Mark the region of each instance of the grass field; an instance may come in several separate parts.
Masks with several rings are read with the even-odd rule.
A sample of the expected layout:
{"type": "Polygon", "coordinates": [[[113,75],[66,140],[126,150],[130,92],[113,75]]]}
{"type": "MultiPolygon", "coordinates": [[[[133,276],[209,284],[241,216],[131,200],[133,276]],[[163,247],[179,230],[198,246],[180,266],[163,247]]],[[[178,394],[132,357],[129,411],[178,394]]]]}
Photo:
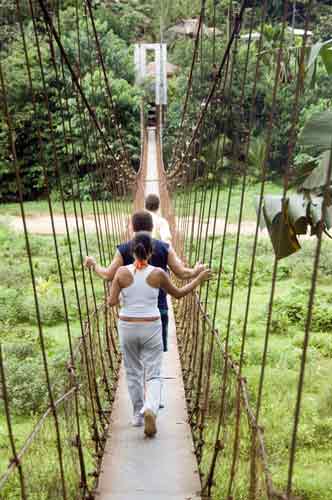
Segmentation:
{"type": "MultiPolygon", "coordinates": [[[[190,198],[186,189],[177,190],[174,195],[173,199],[175,210],[177,216],[183,216],[189,213],[190,215],[194,213],[198,218],[201,202],[205,200],[205,205],[204,220],[208,219],[208,208],[212,197],[211,208],[211,217],[217,216],[223,218],[225,217],[229,193],[231,194],[230,200],[229,217],[229,223],[236,223],[238,220],[240,203],[242,192],[242,186],[235,183],[231,190],[227,187],[222,188],[219,195],[219,201],[217,210],[216,211],[217,194],[216,189],[207,189],[206,191],[199,187],[193,189],[190,198]]],[[[250,184],[246,186],[244,197],[243,220],[256,220],[255,201],[255,197],[260,195],[260,184],[250,184]]],[[[273,195],[283,194],[283,187],[271,182],[267,182],[265,186],[265,193],[273,195]]]]}
{"type": "MultiPolygon", "coordinates": [[[[49,208],[47,200],[41,200],[37,201],[24,202],[25,215],[28,216],[49,215],[49,208]]],[[[113,201],[105,202],[110,212],[115,209],[120,213],[126,213],[127,210],[131,208],[132,201],[128,198],[127,200],[122,199],[113,201]]],[[[0,203],[0,216],[21,216],[20,207],[18,203],[0,203]]],[[[85,216],[93,216],[94,212],[94,205],[92,201],[82,201],[82,209],[85,216]]],[[[54,214],[63,214],[63,206],[60,200],[52,200],[52,207],[54,214]]],[[[65,201],[65,207],[67,215],[74,215],[75,211],[73,201],[65,201]]],[[[78,202],[76,202],[76,210],[80,216],[80,207],[78,202]]],[[[102,209],[99,202],[99,209],[102,209]]]]}
{"type": "MultiPolygon", "coordinates": [[[[31,279],[23,233],[12,232],[5,224],[0,224],[0,341],[2,345],[12,424],[17,450],[19,450],[40,417],[48,407],[48,402],[31,279]]],[[[41,318],[51,384],[55,394],[62,394],[64,385],[68,380],[67,363],[69,356],[69,345],[67,328],[65,324],[65,313],[58,271],[53,238],[49,236],[30,235],[29,238],[41,318]]],[[[24,469],[29,496],[32,500],[57,499],[62,495],[59,489],[59,474],[52,416],[49,416],[36,440],[36,444],[31,447],[23,460],[24,469]],[[40,477],[44,478],[41,485],[40,477]]],[[[58,236],[57,241],[69,319],[70,331],[74,343],[82,333],[79,317],[68,243],[66,237],[58,236]]],[[[12,455],[9,443],[3,403],[0,401],[0,477],[6,470],[12,455]]],[[[67,464],[68,482],[74,498],[79,480],[77,476],[77,452],[73,453],[73,446],[64,446],[64,459],[67,464]]],[[[59,413],[61,432],[65,442],[75,434],[75,421],[63,417],[73,414],[73,399],[60,406],[59,413]]],[[[75,272],[78,283],[78,290],[84,318],[86,314],[82,281],[81,256],[77,239],[73,237],[71,241],[75,272]]],[[[15,500],[20,498],[19,487],[16,474],[1,493],[0,498],[4,500],[15,500]]],[[[83,414],[81,433],[85,438],[87,461],[93,471],[94,460],[93,455],[94,444],[90,442],[86,418],[83,414]]],[[[103,285],[101,280],[95,280],[94,287],[98,303],[103,299],[103,285]]],[[[95,234],[88,237],[91,254],[98,256],[98,247],[95,234]]],[[[87,278],[89,300],[92,304],[92,289],[87,278]]]]}
{"type": "MultiPolygon", "coordinates": [[[[273,314],[269,339],[260,423],[264,428],[264,435],[273,479],[276,486],[284,490],[287,483],[288,463],[298,382],[310,283],[316,242],[315,238],[305,241],[299,252],[279,262],[273,314]]],[[[331,286],[332,266],[330,241],[326,238],[323,242],[306,369],[305,382],[297,444],[296,464],[294,474],[294,491],[301,500],[328,500],[332,498],[332,477],[330,473],[332,462],[332,393],[331,382],[332,360],[332,305],[331,286]]],[[[274,257],[269,239],[261,239],[258,246],[246,343],[243,373],[248,383],[251,405],[255,409],[266,328],[267,313],[271,290],[271,278],[274,257]]],[[[247,286],[248,282],[253,239],[249,237],[243,237],[240,244],[238,268],[234,284],[234,298],[230,331],[230,350],[235,360],[239,358],[244,315],[248,291],[247,286]]],[[[228,236],[225,249],[223,282],[219,295],[217,325],[220,335],[224,338],[227,332],[227,321],[229,312],[235,245],[235,237],[228,236]]],[[[246,500],[245,479],[248,473],[248,456],[244,450],[240,456],[234,497],[238,500],[246,500]]],[[[213,497],[219,500],[225,498],[225,457],[220,460],[217,484],[213,497]]],[[[221,243],[220,237],[215,243],[213,269],[218,269],[221,243]]],[[[249,445],[249,437],[246,433],[247,426],[243,426],[242,435],[245,451],[249,445]]],[[[211,309],[215,294],[215,283],[212,281],[209,299],[211,309]]],[[[215,423],[212,417],[209,424],[208,433],[212,439],[215,423]]],[[[215,365],[215,383],[217,389],[220,364],[215,365]]]]}

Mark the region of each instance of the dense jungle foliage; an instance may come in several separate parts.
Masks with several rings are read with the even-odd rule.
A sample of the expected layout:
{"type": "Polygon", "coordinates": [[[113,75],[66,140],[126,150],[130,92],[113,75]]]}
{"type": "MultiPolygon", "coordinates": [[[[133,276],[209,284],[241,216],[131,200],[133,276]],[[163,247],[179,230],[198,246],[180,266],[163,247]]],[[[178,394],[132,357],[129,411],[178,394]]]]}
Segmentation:
{"type": "MultiPolygon", "coordinates": [[[[173,37],[169,28],[184,18],[198,16],[200,9],[200,1],[129,1],[113,2],[104,0],[94,3],[94,15],[109,78],[111,82],[116,114],[121,124],[133,167],[137,169],[139,161],[139,107],[142,91],[134,85],[133,43],[140,41],[154,41],[159,39],[161,28],[168,47],[169,60],[178,66],[177,76],[169,79],[169,101],[165,134],[165,155],[166,163],[171,161],[176,132],[180,124],[182,106],[192,56],[193,38],[173,37]]],[[[25,199],[37,199],[46,194],[42,164],[46,164],[51,186],[55,189],[52,143],[45,102],[45,98],[31,18],[27,2],[22,2],[21,16],[26,32],[26,44],[36,103],[35,110],[33,105],[15,0],[1,0],[0,47],[10,109],[12,115],[18,159],[24,179],[25,199]],[[41,143],[44,150],[44,160],[38,154],[41,143]]],[[[44,66],[47,96],[52,112],[52,130],[62,174],[68,174],[74,156],[78,166],[82,198],[91,198],[86,175],[98,167],[98,160],[87,161],[83,156],[84,140],[80,131],[80,119],[75,104],[76,92],[66,68],[63,75],[55,75],[48,38],[39,8],[35,7],[36,20],[44,66]],[[66,130],[71,126],[74,139],[74,153],[69,152],[61,140],[61,102],[67,97],[70,109],[64,118],[66,130]]],[[[201,148],[201,169],[210,164],[219,138],[226,134],[225,158],[220,159],[217,171],[221,174],[229,172],[229,155],[227,143],[237,144],[231,154],[240,168],[243,157],[241,138],[248,128],[252,80],[254,76],[257,47],[249,55],[248,77],[245,86],[244,106],[239,109],[238,104],[241,91],[241,75],[245,64],[246,46],[240,38],[233,87],[216,94],[213,115],[216,125],[213,132],[206,132],[201,148]],[[234,110],[231,122],[225,123],[220,101],[232,102],[234,110]]],[[[63,0],[59,5],[60,30],[63,44],[88,99],[99,115],[106,117],[109,111],[103,88],[104,82],[94,53],[92,34],[87,29],[87,17],[82,5],[73,0],[63,0]],[[78,36],[80,52],[80,67],[77,66],[78,36]],[[80,21],[76,27],[76,5],[80,21]]],[[[264,31],[262,68],[258,84],[249,161],[250,175],[257,180],[264,151],[264,132],[271,109],[276,53],[280,38],[284,1],[270,1],[264,31]]],[[[195,123],[199,106],[213,79],[211,68],[216,67],[221,59],[229,34],[229,19],[241,3],[237,0],[230,11],[228,0],[213,1],[209,0],[206,5],[204,21],[207,26],[217,26],[217,37],[204,37],[194,73],[193,93],[188,110],[187,129],[195,123]]],[[[269,164],[269,175],[276,178],[282,172],[287,154],[287,145],[296,80],[298,53],[302,40],[288,32],[285,41],[273,131],[273,149],[269,164]]],[[[318,60],[313,78],[309,71],[300,98],[299,129],[313,113],[329,107],[330,92],[329,75],[322,61],[318,60]]],[[[13,169],[4,119],[2,114],[0,120],[0,201],[13,201],[16,195],[13,169]]],[[[332,15],[331,2],[316,0],[311,8],[309,24],[313,34],[313,42],[329,40],[332,15]]],[[[317,157],[297,147],[293,166],[297,175],[307,171],[317,164],[317,157]]],[[[294,19],[292,1],[286,14],[288,23],[303,28],[304,16],[308,1],[297,1],[294,19]]],[[[250,5],[254,10],[253,30],[260,31],[261,2],[251,1],[250,5]]],[[[119,151],[120,145],[114,129],[110,127],[106,131],[115,151],[119,151]]],[[[61,57],[56,47],[54,58],[59,63],[61,57]]],[[[249,26],[245,24],[241,30],[248,33],[249,26]]],[[[101,147],[95,138],[96,151],[101,147]]]]}
{"type": "MultiPolygon", "coordinates": [[[[83,156],[85,138],[81,131],[82,121],[76,105],[76,90],[70,82],[67,68],[64,75],[55,74],[48,38],[43,22],[42,14],[37,10],[35,14],[43,63],[43,69],[46,85],[43,86],[41,73],[32,22],[27,8],[24,12],[25,36],[33,88],[35,107],[32,99],[25,56],[16,11],[15,2],[3,2],[2,9],[7,15],[1,19],[8,22],[2,25],[0,44],[9,104],[16,136],[16,148],[24,185],[26,199],[35,199],[42,196],[45,191],[44,177],[42,165],[46,163],[48,176],[53,187],[55,183],[53,145],[45,101],[45,87],[52,115],[52,131],[62,175],[68,173],[73,161],[73,155],[62,139],[62,116],[61,111],[64,106],[64,99],[68,100],[69,110],[64,118],[66,131],[74,137],[74,159],[78,159],[82,198],[90,196],[85,178],[88,172],[99,167],[94,158],[88,164],[83,156]],[[40,144],[43,148],[43,158],[40,157],[40,144]]],[[[139,158],[139,90],[134,85],[133,48],[126,35],[127,30],[120,36],[114,31],[115,17],[111,10],[105,6],[100,5],[95,11],[95,22],[107,70],[108,77],[112,83],[112,92],[117,114],[121,119],[133,164],[137,166],[139,158]]],[[[104,81],[96,58],[91,28],[87,32],[87,18],[81,5],[78,12],[79,24],[77,28],[76,19],[75,1],[64,1],[59,16],[61,22],[59,28],[63,45],[68,54],[70,62],[75,69],[83,90],[97,117],[107,117],[110,111],[109,104],[105,98],[104,81]],[[79,37],[80,64],[78,67],[77,54],[78,35],[79,37]]],[[[16,196],[14,174],[3,115],[1,115],[0,130],[0,200],[14,200],[16,196]]],[[[120,146],[113,127],[107,129],[109,141],[114,145],[114,151],[119,150],[120,146]]],[[[55,57],[58,68],[60,65],[60,52],[55,48],[55,57]]],[[[101,147],[95,137],[95,150],[101,147]]],[[[91,135],[92,129],[88,129],[86,135],[91,135]]]]}

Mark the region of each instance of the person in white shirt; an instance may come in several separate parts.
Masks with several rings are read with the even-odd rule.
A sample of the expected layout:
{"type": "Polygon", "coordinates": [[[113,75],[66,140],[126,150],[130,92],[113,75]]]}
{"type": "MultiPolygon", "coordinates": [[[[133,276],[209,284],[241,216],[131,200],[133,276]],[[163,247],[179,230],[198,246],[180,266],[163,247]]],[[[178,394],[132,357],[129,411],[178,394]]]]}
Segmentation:
{"type": "Polygon", "coordinates": [[[172,245],[172,238],[170,230],[169,225],[166,219],[159,215],[160,201],[159,196],[155,194],[149,194],[145,200],[145,208],[151,215],[153,219],[153,227],[152,238],[160,240],[172,245]]]}

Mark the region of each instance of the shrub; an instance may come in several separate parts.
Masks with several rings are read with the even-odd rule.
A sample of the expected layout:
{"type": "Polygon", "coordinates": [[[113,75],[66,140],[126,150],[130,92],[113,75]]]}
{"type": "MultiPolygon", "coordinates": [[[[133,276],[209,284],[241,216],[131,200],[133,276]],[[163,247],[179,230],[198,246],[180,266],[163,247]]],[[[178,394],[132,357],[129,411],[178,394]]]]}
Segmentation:
{"type": "Polygon", "coordinates": [[[290,293],[283,297],[277,298],[274,303],[274,310],[279,317],[283,316],[293,323],[299,323],[303,324],[304,318],[306,317],[307,305],[307,296],[308,292],[302,288],[298,287],[293,287],[290,291],[290,293]]]}
{"type": "MultiPolygon", "coordinates": [[[[13,327],[8,321],[0,323],[0,339],[4,344],[7,352],[13,354],[16,358],[23,359],[26,357],[37,355],[40,351],[40,340],[37,329],[32,327],[29,325],[20,324],[13,327]]],[[[45,349],[51,349],[54,347],[55,343],[54,339],[43,332],[44,342],[45,349]]]]}
{"type": "Polygon", "coordinates": [[[332,308],[329,304],[322,302],[318,299],[314,305],[312,318],[311,324],[311,328],[313,331],[332,330],[332,308]]]}
{"type": "Polygon", "coordinates": [[[19,357],[10,356],[5,366],[6,372],[7,389],[12,413],[19,415],[25,415],[38,412],[42,406],[46,406],[47,402],[47,398],[45,380],[40,357],[33,357],[25,358],[24,363],[22,363],[19,357]]]}
{"type": "Polygon", "coordinates": [[[317,333],[315,333],[311,335],[310,340],[310,345],[314,346],[324,357],[327,357],[332,358],[332,340],[331,336],[325,333],[321,332],[317,333]]]}
{"type": "MultiPolygon", "coordinates": [[[[44,411],[48,404],[48,394],[46,384],[46,379],[40,349],[36,347],[35,342],[29,341],[24,343],[16,342],[5,344],[5,368],[6,382],[11,411],[15,415],[30,415],[44,411]]],[[[48,366],[53,394],[55,398],[63,392],[67,379],[66,362],[69,354],[65,350],[60,352],[53,358],[48,357],[48,366]]]]}
{"type": "Polygon", "coordinates": [[[17,304],[19,293],[15,288],[5,288],[0,285],[0,318],[5,319],[8,321],[16,321],[17,315],[17,304]]]}
{"type": "Polygon", "coordinates": [[[272,334],[283,335],[287,335],[289,332],[289,327],[291,326],[291,322],[288,316],[283,313],[279,311],[278,311],[272,315],[270,330],[272,334]]]}
{"type": "Polygon", "coordinates": [[[331,416],[324,419],[318,418],[317,418],[315,422],[314,431],[316,441],[317,441],[323,444],[327,441],[331,442],[332,436],[332,418],[331,416]]]}

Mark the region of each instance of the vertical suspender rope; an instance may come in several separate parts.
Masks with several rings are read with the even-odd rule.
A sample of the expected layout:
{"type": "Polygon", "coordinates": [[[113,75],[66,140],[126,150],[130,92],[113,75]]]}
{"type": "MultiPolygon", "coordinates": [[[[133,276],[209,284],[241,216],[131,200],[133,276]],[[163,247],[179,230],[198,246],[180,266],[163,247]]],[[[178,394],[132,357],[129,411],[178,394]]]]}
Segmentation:
{"type": "MultiPolygon", "coordinates": [[[[92,53],[91,38],[90,39],[89,21],[88,16],[86,10],[86,6],[84,6],[85,14],[85,20],[87,36],[88,43],[89,47],[90,61],[90,73],[93,74],[93,68],[91,60],[92,53]]],[[[118,212],[119,212],[117,207],[114,209],[117,211],[119,228],[119,238],[122,232],[121,226],[122,222],[122,219],[118,212]]],[[[114,188],[118,191],[119,190],[119,186],[118,175],[116,175],[113,184],[114,188]]],[[[92,87],[94,93],[95,91],[95,87],[92,78],[92,87]]],[[[118,167],[116,167],[115,171],[117,172],[118,167]]],[[[99,70],[100,72],[100,67],[99,70]]]]}
{"type": "Polygon", "coordinates": [[[180,124],[180,128],[177,134],[177,139],[175,145],[173,149],[173,157],[174,159],[171,163],[171,168],[172,168],[174,160],[175,162],[179,146],[181,148],[183,144],[184,139],[183,135],[183,131],[189,98],[192,87],[193,75],[194,67],[197,59],[197,55],[199,46],[200,35],[202,31],[202,27],[206,0],[201,0],[201,7],[200,14],[197,26],[197,30],[195,36],[194,48],[186,89],[186,93],[182,113],[180,124]]]}
{"type": "MultiPolygon", "coordinates": [[[[231,69],[229,74],[230,84],[229,82],[230,88],[232,85],[236,63],[237,49],[237,40],[235,40],[233,51],[234,56],[233,56],[231,64],[231,69]]],[[[205,354],[204,355],[205,347],[205,335],[203,335],[203,346],[201,354],[201,361],[199,383],[199,393],[202,382],[203,374],[203,366],[205,354]]],[[[206,247],[209,225],[207,222],[205,241],[203,252],[203,258],[205,261],[207,245],[206,247]]],[[[233,183],[233,173],[230,182],[230,187],[229,202],[233,183]]],[[[231,117],[232,111],[232,101],[229,104],[229,113],[231,117]]],[[[205,304],[207,304],[208,283],[207,283],[206,294],[205,304]]],[[[225,140],[223,141],[223,146],[222,157],[224,153],[225,140]]],[[[225,222],[225,231],[227,226],[228,220],[228,216],[225,222]]],[[[213,234],[212,239],[211,247],[213,248],[214,235],[213,234]]],[[[204,421],[205,412],[203,408],[202,416],[204,421]]],[[[228,74],[225,74],[225,83],[228,77],[228,74]]],[[[203,421],[201,427],[201,434],[203,430],[203,421]]],[[[202,442],[202,433],[199,441],[202,442]]],[[[206,315],[207,311],[205,306],[204,310],[206,315]]],[[[211,208],[212,199],[210,201],[210,206],[211,208]]],[[[245,81],[245,73],[244,75],[243,81],[245,81]]]]}
{"type": "Polygon", "coordinates": [[[130,164],[128,153],[124,143],[122,134],[116,116],[115,108],[109,80],[106,70],[104,61],[98,36],[96,29],[94,18],[92,11],[91,0],[86,0],[86,2],[93,30],[99,61],[101,66],[104,78],[107,93],[110,101],[111,107],[112,117],[114,118],[116,130],[122,147],[124,159],[127,163],[128,168],[130,164]]]}
{"type": "MultiPolygon", "coordinates": [[[[230,38],[225,49],[222,60],[219,66],[216,76],[207,96],[202,103],[202,109],[201,111],[190,140],[184,153],[182,156],[182,162],[186,159],[192,146],[194,143],[203,123],[206,112],[210,105],[212,97],[213,97],[219,85],[220,79],[224,70],[225,65],[230,51],[237,33],[239,32],[246,7],[247,7],[247,0],[243,0],[241,6],[239,13],[235,19],[234,27],[230,36],[230,38]]],[[[180,165],[169,173],[169,177],[173,177],[181,166],[181,162],[180,165]]]]}
{"type": "MultiPolygon", "coordinates": [[[[212,329],[210,335],[210,346],[208,354],[207,366],[206,385],[204,390],[205,392],[205,400],[203,405],[203,409],[201,413],[201,426],[200,443],[203,439],[203,434],[204,422],[207,410],[209,393],[210,391],[210,382],[212,366],[212,358],[215,338],[214,331],[214,325],[212,325],[212,329]]],[[[245,84],[247,80],[247,74],[249,59],[249,54],[251,46],[251,36],[253,27],[254,16],[252,12],[250,26],[249,38],[242,81],[242,91],[240,101],[241,110],[244,104],[244,94],[245,84]]],[[[209,264],[211,267],[212,260],[212,256],[214,245],[216,222],[219,197],[216,203],[216,207],[214,217],[214,223],[209,260],[209,264]]],[[[241,203],[239,211],[238,240],[239,240],[244,197],[246,172],[245,174],[242,189],[241,203]]],[[[204,305],[205,314],[207,314],[208,304],[209,283],[207,283],[204,305]]],[[[236,262],[239,245],[237,245],[234,263],[234,268],[236,271],[236,262]]],[[[209,218],[210,218],[212,199],[212,193],[211,195],[209,210],[209,218]]],[[[206,253],[206,245],[205,245],[203,257],[205,261],[206,253]]],[[[234,287],[235,279],[232,279],[232,287],[234,287]]],[[[216,296],[215,301],[217,304],[218,300],[218,296],[216,296]]],[[[207,232],[204,240],[207,241],[207,232]]],[[[222,258],[221,260],[221,267],[222,265],[222,258]]]]}
{"type": "Polygon", "coordinates": [[[7,95],[1,62],[0,60],[0,79],[3,101],[5,119],[7,125],[11,149],[16,175],[16,183],[21,212],[24,230],[26,246],[28,257],[33,290],[40,343],[44,370],[49,401],[53,417],[56,436],[56,443],[59,463],[62,498],[67,500],[67,491],[64,471],[63,456],[59,423],[58,415],[54,401],[50,378],[48,363],[46,352],[44,336],[41,321],[39,304],[33,265],[29,239],[26,225],[25,214],[23,204],[23,196],[22,185],[18,163],[12,124],[7,102],[7,95]]]}
{"type": "MultiPolygon", "coordinates": [[[[34,11],[31,0],[29,0],[35,35],[37,51],[41,72],[42,82],[44,90],[45,102],[45,106],[47,111],[49,127],[53,149],[53,153],[55,168],[56,170],[60,188],[60,192],[62,196],[62,202],[63,206],[67,232],[67,239],[70,241],[68,226],[66,219],[66,214],[65,205],[63,199],[58,161],[53,132],[52,116],[50,110],[49,103],[47,95],[43,65],[40,49],[39,40],[35,23],[34,11]]],[[[68,318],[67,301],[63,283],[63,279],[60,261],[60,258],[55,230],[51,203],[49,198],[49,205],[52,224],[54,244],[58,265],[58,270],[64,306],[67,330],[69,339],[71,338],[70,328],[68,318]]],[[[94,379],[96,379],[95,362],[92,354],[91,358],[94,375],[94,379]]],[[[97,404],[99,399],[97,386],[95,386],[96,390],[97,404]]],[[[90,348],[92,352],[91,335],[90,337],[90,348]]],[[[46,180],[47,178],[47,173],[45,170],[46,180]]],[[[82,471],[83,476],[85,476],[84,471],[82,471]]],[[[97,443],[100,441],[97,438],[97,443]]],[[[71,352],[72,354],[72,347],[71,352]]]]}
{"type": "Polygon", "coordinates": [[[1,396],[3,400],[4,404],[5,414],[8,431],[9,439],[12,455],[11,461],[15,462],[17,466],[18,470],[21,494],[22,500],[26,500],[27,498],[25,482],[22,465],[19,460],[17,452],[16,447],[10,412],[9,403],[9,398],[7,390],[6,380],[5,375],[4,362],[2,352],[2,346],[0,342],[0,375],[2,392],[1,396]]]}
{"type": "MultiPolygon", "coordinates": [[[[249,160],[248,159],[249,148],[253,118],[255,107],[256,94],[256,90],[258,79],[260,59],[257,57],[256,65],[254,82],[252,94],[250,115],[249,122],[249,131],[246,148],[245,161],[249,160]]],[[[217,455],[220,450],[220,446],[217,444],[212,460],[208,478],[204,485],[210,495],[212,484],[214,470],[216,463],[216,459],[217,455]]],[[[263,30],[266,12],[266,8],[267,4],[265,0],[263,8],[261,23],[260,39],[259,44],[258,52],[259,54],[263,36],[263,30]]],[[[214,331],[215,327],[217,308],[217,298],[215,304],[212,323],[212,328],[214,331]]],[[[219,437],[221,428],[221,424],[222,420],[219,418],[217,429],[216,443],[220,442],[219,441],[219,437]]],[[[250,47],[252,28],[252,22],[251,25],[248,42],[247,57],[249,54],[250,47]]],[[[217,296],[218,296],[221,280],[219,274],[218,278],[217,289],[217,296]]],[[[242,102],[244,95],[244,85],[242,88],[242,102]]],[[[245,175],[243,181],[245,183],[245,175]]],[[[225,371],[227,368],[225,365],[225,371]]],[[[215,336],[213,334],[213,339],[215,336]]],[[[220,416],[222,417],[222,413],[220,416]]]]}

